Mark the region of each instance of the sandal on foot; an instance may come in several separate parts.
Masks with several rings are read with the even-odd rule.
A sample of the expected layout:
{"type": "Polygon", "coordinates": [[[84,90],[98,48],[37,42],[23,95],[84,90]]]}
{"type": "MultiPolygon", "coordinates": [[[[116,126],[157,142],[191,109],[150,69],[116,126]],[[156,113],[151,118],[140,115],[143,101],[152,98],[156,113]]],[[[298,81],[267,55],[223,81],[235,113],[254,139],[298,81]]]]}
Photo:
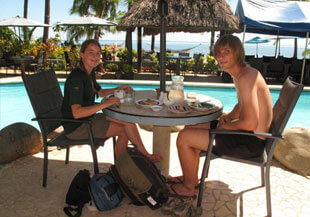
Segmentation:
{"type": "Polygon", "coordinates": [[[166,181],[167,184],[179,184],[183,183],[183,179],[180,177],[168,177],[166,181]],[[172,178],[175,179],[177,180],[172,180],[172,178]]]}

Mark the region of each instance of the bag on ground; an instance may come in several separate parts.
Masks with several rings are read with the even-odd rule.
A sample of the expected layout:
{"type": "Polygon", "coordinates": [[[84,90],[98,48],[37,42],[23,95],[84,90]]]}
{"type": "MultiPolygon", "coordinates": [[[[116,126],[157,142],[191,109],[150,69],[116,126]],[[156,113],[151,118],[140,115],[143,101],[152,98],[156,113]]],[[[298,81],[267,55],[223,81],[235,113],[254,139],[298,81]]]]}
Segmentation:
{"type": "Polygon", "coordinates": [[[119,184],[124,193],[132,200],[133,204],[138,205],[147,205],[153,209],[157,209],[168,200],[169,194],[168,188],[165,183],[165,179],[160,172],[153,162],[147,157],[140,152],[135,148],[127,147],[126,149],[116,160],[115,166],[111,166],[111,171],[115,179],[119,184]]]}
{"type": "Polygon", "coordinates": [[[88,187],[90,179],[90,173],[88,170],[84,169],[85,170],[80,170],[73,179],[70,185],[68,192],[67,191],[65,202],[70,206],[64,207],[64,211],[67,216],[72,217],[77,217],[81,216],[82,212],[82,209],[85,203],[87,203],[91,200],[90,195],[88,189],[88,187]],[[72,213],[75,212],[75,214],[72,213]]]}
{"type": "Polygon", "coordinates": [[[124,197],[118,183],[115,181],[110,171],[109,172],[101,174],[95,174],[91,179],[89,183],[89,191],[93,202],[99,211],[111,210],[119,205],[123,198],[124,197]]]}

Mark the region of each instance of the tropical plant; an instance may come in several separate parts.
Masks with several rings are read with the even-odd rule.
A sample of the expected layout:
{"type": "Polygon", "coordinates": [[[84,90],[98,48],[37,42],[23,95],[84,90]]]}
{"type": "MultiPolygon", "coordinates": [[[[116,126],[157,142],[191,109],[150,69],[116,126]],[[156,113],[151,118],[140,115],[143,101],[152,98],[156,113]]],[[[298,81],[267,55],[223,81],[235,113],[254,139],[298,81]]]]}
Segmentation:
{"type": "Polygon", "coordinates": [[[133,73],[134,70],[133,66],[132,66],[128,64],[123,64],[122,67],[122,71],[126,73],[126,74],[129,73],[133,73]]]}
{"type": "Polygon", "coordinates": [[[102,48],[102,59],[103,61],[110,60],[112,59],[111,50],[110,52],[110,47],[108,45],[104,45],[102,48]]]}
{"type": "MultiPolygon", "coordinates": [[[[105,0],[74,0],[72,8],[70,10],[70,14],[77,14],[83,16],[89,15],[94,16],[101,18],[105,18],[112,21],[116,19],[117,15],[117,11],[118,5],[120,0],[109,0],[111,1],[105,0]]],[[[72,26],[70,27],[66,27],[65,30],[68,31],[69,40],[78,40],[86,36],[88,39],[91,38],[99,39],[102,33],[101,32],[102,29],[106,29],[108,32],[110,28],[109,29],[102,27],[95,27],[85,28],[77,26],[72,26]]]]}
{"type": "Polygon", "coordinates": [[[2,54],[4,53],[8,53],[12,54],[12,55],[16,53],[16,51],[14,48],[13,44],[15,44],[19,43],[19,41],[17,37],[13,31],[7,27],[0,27],[0,56],[4,55],[2,54]]]}
{"type": "Polygon", "coordinates": [[[206,61],[203,65],[204,72],[205,71],[212,73],[215,72],[219,69],[219,66],[215,58],[212,56],[208,54],[207,53],[206,61]]]}
{"type": "Polygon", "coordinates": [[[117,72],[118,70],[118,65],[113,63],[109,63],[111,64],[107,64],[105,68],[107,71],[113,72],[117,72]]]}

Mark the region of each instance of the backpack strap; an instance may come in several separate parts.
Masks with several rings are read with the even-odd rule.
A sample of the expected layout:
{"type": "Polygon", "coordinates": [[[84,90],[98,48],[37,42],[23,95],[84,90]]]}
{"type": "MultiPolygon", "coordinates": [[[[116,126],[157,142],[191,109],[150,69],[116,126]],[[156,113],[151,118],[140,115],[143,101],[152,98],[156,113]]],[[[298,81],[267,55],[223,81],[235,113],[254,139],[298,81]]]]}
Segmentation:
{"type": "Polygon", "coordinates": [[[82,213],[82,209],[84,205],[85,204],[81,205],[80,205],[76,208],[74,208],[70,206],[64,207],[64,209],[63,209],[65,213],[68,217],[80,217],[82,213]],[[74,215],[73,216],[72,211],[75,212],[77,213],[74,215]]]}

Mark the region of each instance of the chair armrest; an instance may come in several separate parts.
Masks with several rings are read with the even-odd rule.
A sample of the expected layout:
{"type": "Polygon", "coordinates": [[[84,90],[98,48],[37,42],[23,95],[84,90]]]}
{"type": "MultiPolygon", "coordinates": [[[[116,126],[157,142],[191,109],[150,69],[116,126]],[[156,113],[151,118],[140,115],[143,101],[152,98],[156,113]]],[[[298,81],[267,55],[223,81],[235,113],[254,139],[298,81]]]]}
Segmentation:
{"type": "Polygon", "coordinates": [[[84,123],[89,124],[92,122],[89,120],[78,120],[74,119],[58,118],[33,118],[30,120],[35,121],[64,121],[69,122],[84,123]]]}
{"type": "Polygon", "coordinates": [[[267,138],[280,139],[284,138],[283,137],[282,135],[273,135],[270,133],[253,132],[245,131],[226,130],[222,130],[212,129],[210,131],[211,134],[221,134],[242,135],[255,136],[259,136],[267,138]]]}

